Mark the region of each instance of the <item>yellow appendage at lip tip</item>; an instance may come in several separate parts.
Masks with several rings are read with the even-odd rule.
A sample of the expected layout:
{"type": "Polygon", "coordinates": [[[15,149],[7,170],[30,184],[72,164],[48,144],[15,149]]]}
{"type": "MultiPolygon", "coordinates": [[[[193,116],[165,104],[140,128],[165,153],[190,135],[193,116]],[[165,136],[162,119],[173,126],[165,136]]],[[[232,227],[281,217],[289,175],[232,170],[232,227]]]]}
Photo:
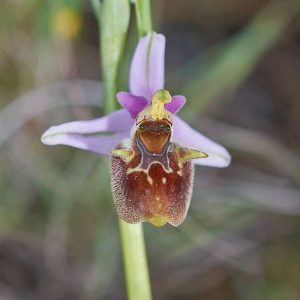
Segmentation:
{"type": "Polygon", "coordinates": [[[147,219],[147,221],[154,225],[158,227],[164,226],[168,221],[168,219],[167,217],[163,215],[162,211],[163,207],[163,204],[160,197],[155,197],[155,199],[152,204],[152,205],[156,212],[156,215],[152,216],[151,218],[147,219]]]}
{"type": "Polygon", "coordinates": [[[158,227],[160,227],[164,226],[167,222],[167,218],[166,218],[162,216],[155,216],[147,220],[150,223],[158,227]]]}

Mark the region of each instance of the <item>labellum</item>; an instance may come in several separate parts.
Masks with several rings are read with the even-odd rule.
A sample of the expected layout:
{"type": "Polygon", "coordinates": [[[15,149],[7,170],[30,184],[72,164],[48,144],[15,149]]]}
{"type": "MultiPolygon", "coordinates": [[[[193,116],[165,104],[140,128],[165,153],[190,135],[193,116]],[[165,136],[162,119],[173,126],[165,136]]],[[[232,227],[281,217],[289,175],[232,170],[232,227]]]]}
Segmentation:
{"type": "Polygon", "coordinates": [[[133,130],[131,139],[127,139],[118,144],[112,151],[111,163],[112,183],[114,198],[118,213],[120,218],[129,223],[137,223],[143,221],[149,222],[157,226],[161,226],[167,223],[177,226],[182,223],[186,215],[190,202],[192,192],[194,169],[191,159],[195,159],[209,157],[206,153],[196,150],[185,148],[171,141],[172,131],[172,114],[165,109],[164,105],[170,102],[172,98],[168,91],[164,90],[158,90],[153,96],[150,105],[137,115],[136,124],[133,130]]]}

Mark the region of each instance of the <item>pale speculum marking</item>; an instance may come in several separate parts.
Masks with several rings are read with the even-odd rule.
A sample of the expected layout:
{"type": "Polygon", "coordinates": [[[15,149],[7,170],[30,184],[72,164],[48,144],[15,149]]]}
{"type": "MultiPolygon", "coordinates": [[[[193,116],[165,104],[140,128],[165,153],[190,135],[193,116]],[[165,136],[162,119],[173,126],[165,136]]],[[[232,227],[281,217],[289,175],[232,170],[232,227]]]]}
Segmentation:
{"type": "MultiPolygon", "coordinates": [[[[169,165],[168,151],[169,147],[169,143],[166,145],[162,154],[152,154],[148,153],[142,143],[137,142],[138,149],[140,150],[141,155],[141,159],[139,165],[133,168],[128,168],[127,172],[126,170],[127,175],[131,174],[134,172],[142,172],[146,174],[148,183],[153,186],[153,179],[149,174],[150,167],[154,164],[160,164],[166,174],[174,173],[172,169],[169,165]]],[[[166,184],[166,179],[164,176],[162,179],[163,184],[166,184]]]]}

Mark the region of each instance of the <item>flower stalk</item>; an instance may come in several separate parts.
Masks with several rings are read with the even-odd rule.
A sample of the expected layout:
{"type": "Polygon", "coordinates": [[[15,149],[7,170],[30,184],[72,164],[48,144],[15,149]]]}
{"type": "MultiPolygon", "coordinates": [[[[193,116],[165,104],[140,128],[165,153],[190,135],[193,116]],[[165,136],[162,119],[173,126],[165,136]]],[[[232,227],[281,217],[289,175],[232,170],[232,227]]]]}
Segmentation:
{"type": "Polygon", "coordinates": [[[121,238],[122,245],[124,266],[128,299],[131,300],[141,299],[150,300],[152,299],[151,292],[151,288],[145,247],[143,230],[142,223],[136,224],[129,224],[119,219],[120,234],[121,238]]]}
{"type": "MultiPolygon", "coordinates": [[[[151,286],[149,274],[147,258],[144,238],[143,223],[133,224],[129,224],[119,219],[119,224],[123,255],[124,267],[128,300],[134,300],[139,299],[150,300],[152,299],[151,286]]],[[[152,31],[151,11],[150,6],[150,0],[136,0],[135,4],[135,8],[137,23],[137,28],[138,36],[140,37],[152,31]]]]}
{"type": "MultiPolygon", "coordinates": [[[[120,237],[122,246],[124,269],[126,283],[127,295],[129,300],[134,300],[139,299],[148,300],[152,300],[151,290],[143,230],[142,223],[136,224],[129,224],[119,219],[119,223],[120,237]]],[[[104,101],[103,105],[105,114],[111,113],[116,107],[115,95],[117,90],[117,75],[123,47],[125,41],[124,34],[118,35],[117,30],[125,30],[121,27],[110,28],[113,19],[112,10],[116,11],[116,4],[109,7],[112,0],[102,2],[102,7],[107,3],[107,7],[103,7],[101,12],[98,15],[100,26],[100,36],[101,46],[100,55],[102,64],[103,84],[104,89],[103,96],[104,101]],[[107,43],[111,44],[110,40],[114,40],[114,44],[118,47],[111,48],[107,48],[107,43]]],[[[140,37],[151,31],[151,16],[149,0],[138,0],[136,3],[137,25],[137,30],[140,37]]],[[[121,11],[125,8],[119,7],[118,11],[121,11]]],[[[116,14],[116,20],[121,19],[116,14]]]]}

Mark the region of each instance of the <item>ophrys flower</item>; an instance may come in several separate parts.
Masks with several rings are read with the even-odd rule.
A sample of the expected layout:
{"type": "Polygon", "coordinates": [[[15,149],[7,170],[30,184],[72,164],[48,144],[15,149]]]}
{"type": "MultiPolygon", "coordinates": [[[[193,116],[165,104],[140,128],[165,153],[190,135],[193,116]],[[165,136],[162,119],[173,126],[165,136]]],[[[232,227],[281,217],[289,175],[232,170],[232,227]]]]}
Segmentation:
{"type": "Polygon", "coordinates": [[[184,106],[186,100],[184,96],[171,96],[169,92],[164,89],[164,72],[165,38],[162,34],[151,33],[139,40],[131,65],[129,83],[131,93],[123,92],[117,93],[117,99],[124,109],[118,110],[106,116],[92,120],[71,122],[51,127],[42,135],[42,142],[49,145],[63,144],[102,154],[111,155],[111,165],[112,187],[117,210],[120,218],[129,223],[134,223],[146,221],[158,226],[168,223],[176,226],[183,222],[189,206],[192,193],[194,164],[216,167],[225,167],[229,165],[231,159],[229,154],[224,147],[214,142],[192,128],[175,114],[184,106]]]}

